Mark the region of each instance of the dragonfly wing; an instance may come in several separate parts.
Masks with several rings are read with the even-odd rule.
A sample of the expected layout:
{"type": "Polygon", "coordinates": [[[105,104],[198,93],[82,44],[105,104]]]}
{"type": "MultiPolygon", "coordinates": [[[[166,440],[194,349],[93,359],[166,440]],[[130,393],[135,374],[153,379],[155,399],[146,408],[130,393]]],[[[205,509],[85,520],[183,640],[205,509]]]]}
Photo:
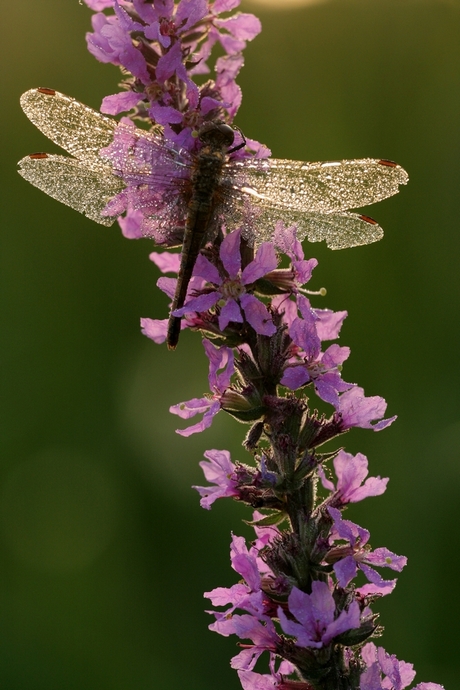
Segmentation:
{"type": "Polygon", "coordinates": [[[173,167],[185,175],[184,170],[190,166],[191,158],[187,151],[180,149],[160,135],[121,123],[100,113],[72,98],[52,89],[39,88],[30,90],[21,95],[20,103],[26,115],[36,127],[52,141],[78,159],[90,161],[92,165],[107,165],[107,157],[99,154],[101,149],[111,146],[112,153],[111,162],[113,168],[118,168],[125,173],[144,173],[148,171],[153,181],[162,175],[164,179],[173,167]],[[115,131],[118,135],[114,143],[115,131]],[[164,166],[169,167],[165,172],[164,166]],[[114,165],[116,161],[121,164],[114,165]]]}
{"type": "MultiPolygon", "coordinates": [[[[305,238],[310,242],[326,241],[327,246],[331,249],[335,250],[370,244],[379,240],[383,237],[383,230],[374,220],[366,216],[348,212],[334,213],[311,213],[292,211],[280,211],[263,209],[256,219],[257,230],[252,229],[243,233],[249,241],[255,241],[257,245],[264,241],[269,241],[273,239],[274,227],[277,221],[282,220],[285,225],[290,226],[295,224],[297,228],[297,238],[301,240],[305,238]]],[[[246,228],[251,226],[245,225],[246,228]]]]}
{"type": "MultiPolygon", "coordinates": [[[[142,231],[144,236],[152,238],[157,245],[167,247],[176,247],[182,245],[185,229],[186,209],[181,202],[180,198],[176,195],[176,199],[171,199],[161,204],[157,211],[152,213],[152,205],[149,203],[148,214],[146,212],[142,224],[142,231]]],[[[145,211],[139,205],[140,210],[145,211]]]]}
{"type": "Polygon", "coordinates": [[[105,217],[100,214],[108,202],[125,187],[123,182],[111,172],[110,168],[91,167],[83,162],[72,158],[57,155],[39,154],[33,154],[22,159],[19,163],[20,168],[18,172],[29,182],[55,199],[82,213],[99,224],[109,226],[115,221],[117,217],[105,217]]]}
{"type": "Polygon", "coordinates": [[[98,154],[100,149],[109,145],[112,141],[117,122],[105,116],[74,99],[51,89],[31,89],[21,96],[20,103],[26,115],[36,127],[52,141],[72,155],[81,160],[91,160],[93,164],[105,165],[100,159],[98,154]]]}
{"type": "Polygon", "coordinates": [[[361,159],[314,163],[274,159],[250,160],[230,163],[230,173],[240,190],[251,197],[254,204],[267,207],[286,208],[299,211],[325,213],[343,211],[371,204],[393,195],[399,191],[399,185],[408,183],[408,175],[402,167],[393,162],[376,159],[361,159]]]}
{"type": "Polygon", "coordinates": [[[340,249],[369,244],[380,240],[383,236],[383,229],[372,219],[367,216],[351,212],[325,213],[300,211],[283,207],[255,203],[253,198],[234,187],[232,192],[230,185],[222,187],[216,217],[228,232],[241,226],[244,237],[251,243],[259,244],[264,241],[272,241],[277,222],[282,221],[286,227],[297,225],[297,238],[301,240],[306,239],[311,242],[325,241],[330,249],[340,249]]]}
{"type": "Polygon", "coordinates": [[[328,247],[334,250],[370,244],[379,240],[383,237],[383,230],[373,219],[359,214],[343,212],[344,213],[318,214],[302,214],[302,218],[297,221],[299,239],[307,238],[311,243],[325,240],[328,247]]]}

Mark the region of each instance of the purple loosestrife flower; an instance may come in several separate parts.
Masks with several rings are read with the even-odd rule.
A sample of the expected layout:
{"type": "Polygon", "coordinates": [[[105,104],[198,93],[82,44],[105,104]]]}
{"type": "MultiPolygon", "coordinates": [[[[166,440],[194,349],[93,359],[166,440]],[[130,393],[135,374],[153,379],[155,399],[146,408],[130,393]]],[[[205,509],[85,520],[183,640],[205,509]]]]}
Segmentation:
{"type": "Polygon", "coordinates": [[[367,543],[370,537],[369,532],[348,520],[343,520],[340,509],[348,504],[360,501],[367,497],[381,495],[386,489],[388,479],[377,477],[366,478],[368,473],[368,459],[359,452],[355,457],[341,450],[333,461],[335,471],[338,478],[337,487],[325,476],[323,468],[318,467],[318,473],[324,488],[332,492],[323,505],[328,505],[328,511],[334,522],[329,537],[330,545],[342,540],[348,542],[348,547],[338,546],[330,551],[327,558],[329,563],[334,563],[334,569],[339,586],[346,587],[356,576],[359,567],[371,584],[355,590],[363,595],[386,594],[392,592],[397,580],[385,581],[370,565],[389,568],[400,572],[408,560],[403,556],[398,556],[383,547],[372,552],[367,543]]]}
{"type": "Polygon", "coordinates": [[[290,675],[295,671],[295,667],[291,663],[284,661],[280,662],[277,672],[275,668],[276,656],[270,652],[270,660],[269,664],[270,670],[270,674],[261,674],[245,670],[238,670],[238,674],[243,690],[297,690],[310,690],[311,686],[288,681],[285,680],[285,677],[290,675]]]}
{"type": "Polygon", "coordinates": [[[264,620],[265,613],[264,602],[264,595],[261,588],[261,575],[259,571],[257,553],[254,547],[248,550],[244,538],[232,535],[231,554],[231,560],[232,568],[243,578],[244,582],[236,584],[229,588],[220,587],[204,593],[205,597],[210,599],[213,606],[225,606],[230,604],[230,608],[226,610],[224,614],[217,612],[212,612],[218,621],[228,619],[235,609],[240,609],[264,620]]]}
{"type": "Polygon", "coordinates": [[[342,633],[360,626],[360,609],[358,603],[354,600],[347,610],[343,610],[336,618],[336,604],[330,586],[325,582],[315,580],[312,584],[312,591],[310,595],[293,586],[288,601],[289,612],[296,620],[287,617],[281,607],[278,612],[281,625],[284,632],[296,638],[296,645],[304,647],[320,648],[331,643],[333,639],[342,633]]]}
{"type": "MultiPolygon", "coordinates": [[[[398,660],[394,655],[389,655],[382,647],[377,647],[372,643],[367,643],[362,650],[362,657],[367,666],[367,668],[361,676],[360,690],[403,690],[409,686],[413,680],[416,674],[412,665],[406,662],[398,660]]],[[[414,686],[413,690],[444,690],[441,685],[429,682],[427,683],[420,683],[414,686]]]]}
{"type": "Polygon", "coordinates": [[[247,615],[233,616],[233,620],[232,632],[238,636],[241,640],[251,640],[252,645],[240,645],[245,647],[241,652],[232,658],[230,663],[231,667],[237,670],[252,670],[255,666],[260,656],[267,651],[271,654],[275,652],[280,643],[281,639],[277,632],[274,623],[269,619],[264,622],[258,620],[253,616],[247,615]]]}
{"type": "MultiPolygon", "coordinates": [[[[268,576],[273,577],[273,573],[260,556],[260,551],[280,536],[279,530],[274,526],[267,528],[260,528],[254,525],[257,537],[248,550],[245,538],[232,535],[230,554],[232,567],[245,581],[229,588],[220,587],[204,594],[205,597],[209,598],[214,606],[224,606],[228,604],[232,604],[231,613],[236,607],[252,613],[263,615],[264,612],[260,605],[258,595],[261,594],[262,578],[268,576]],[[256,607],[248,596],[253,594],[257,594],[256,607]]],[[[254,521],[264,516],[256,511],[253,515],[254,521]]],[[[224,614],[227,618],[230,610],[226,610],[224,614]]],[[[212,612],[216,616],[221,617],[220,613],[212,612]]]]}
{"type": "Polygon", "coordinates": [[[218,630],[213,626],[218,626],[218,623],[209,626],[210,630],[216,629],[216,631],[225,636],[231,634],[235,634],[242,640],[251,640],[252,645],[243,645],[246,647],[238,654],[231,659],[231,668],[237,669],[252,670],[256,664],[260,656],[266,651],[274,653],[280,643],[280,638],[272,621],[269,619],[264,622],[259,621],[256,617],[248,614],[243,615],[235,615],[226,621],[227,625],[220,626],[218,630]]]}
{"type": "MultiPolygon", "coordinates": [[[[276,247],[291,259],[291,267],[289,272],[292,273],[292,280],[297,287],[297,289],[308,283],[311,278],[312,272],[318,263],[316,259],[305,260],[305,256],[301,242],[297,238],[296,227],[292,226],[287,229],[282,222],[278,221],[275,226],[273,241],[276,247]]],[[[293,291],[296,291],[294,287],[293,291]]]]}
{"type": "Polygon", "coordinates": [[[397,555],[385,548],[379,548],[373,551],[367,544],[370,537],[369,532],[350,521],[342,519],[340,510],[331,507],[327,508],[335,523],[329,537],[331,547],[338,541],[348,541],[349,547],[339,545],[328,553],[328,562],[334,562],[334,571],[339,585],[345,589],[356,576],[359,567],[370,583],[356,589],[358,593],[364,596],[369,595],[384,595],[392,592],[396,584],[396,580],[384,580],[370,565],[381,567],[387,567],[400,573],[407,562],[407,557],[397,555]]]}
{"type": "MultiPolygon", "coordinates": [[[[277,479],[274,473],[259,471],[249,466],[238,463],[236,465],[232,462],[228,451],[210,450],[204,454],[208,461],[202,461],[200,465],[207,480],[215,486],[192,486],[201,494],[200,506],[209,510],[216,499],[232,496],[243,501],[249,496],[255,497],[259,494],[267,493],[277,479]]],[[[268,534],[264,534],[263,528],[256,529],[258,536],[257,544],[263,539],[267,539],[273,535],[275,527],[271,526],[268,534]]],[[[264,516],[255,512],[254,521],[264,516]]]]}
{"type": "MultiPolygon", "coordinates": [[[[236,572],[242,576],[246,583],[244,586],[248,592],[257,592],[262,585],[262,578],[275,578],[272,572],[261,556],[261,551],[271,544],[280,537],[280,533],[277,527],[273,525],[269,527],[259,527],[256,523],[264,517],[262,513],[254,510],[253,517],[253,526],[256,533],[256,538],[251,544],[250,550],[247,548],[245,538],[232,535],[230,555],[232,567],[236,572]]],[[[227,596],[234,588],[218,588],[218,589],[204,595],[213,600],[213,605],[217,606],[221,606],[227,603],[234,603],[231,596],[226,603],[221,597],[218,602],[214,600],[215,592],[219,591],[220,597],[227,596]]],[[[242,605],[237,607],[244,608],[242,605]]]]}
{"type": "MultiPolygon", "coordinates": [[[[349,390],[355,384],[347,383],[341,379],[340,371],[342,363],[347,359],[350,353],[350,349],[333,344],[324,353],[320,350],[322,340],[318,333],[316,324],[320,320],[320,316],[311,308],[309,300],[301,295],[297,296],[297,304],[302,316],[290,320],[289,333],[293,343],[292,349],[295,354],[286,365],[281,384],[294,390],[299,388],[307,383],[312,382],[319,397],[337,407],[339,403],[339,393],[349,390]]],[[[332,334],[329,329],[328,336],[332,334]]]]}
{"type": "Polygon", "coordinates": [[[368,474],[368,459],[363,454],[359,453],[354,456],[341,449],[333,461],[334,468],[338,481],[336,487],[331,480],[327,479],[323,469],[320,467],[318,471],[322,483],[325,489],[331,491],[331,495],[328,502],[335,507],[341,507],[351,503],[358,502],[370,496],[378,496],[385,492],[389,478],[372,477],[366,478],[368,474]]]}
{"type": "Polygon", "coordinates": [[[223,332],[230,322],[241,323],[245,320],[261,335],[274,335],[276,328],[266,306],[253,295],[245,289],[276,268],[278,262],[273,245],[267,242],[259,246],[255,258],[243,270],[240,251],[241,231],[234,231],[226,236],[221,244],[219,257],[221,264],[220,271],[203,255],[199,256],[195,265],[194,276],[203,279],[206,285],[201,294],[187,301],[183,308],[173,312],[174,316],[181,316],[195,312],[207,311],[219,303],[218,324],[223,332]]]}
{"type": "Polygon", "coordinates": [[[208,340],[204,340],[203,344],[209,360],[209,385],[212,392],[210,397],[196,398],[170,407],[170,412],[177,415],[183,419],[189,419],[199,414],[203,414],[202,421],[183,430],[177,430],[178,434],[186,437],[206,429],[212,424],[213,417],[220,411],[223,394],[229,386],[231,378],[234,372],[234,359],[232,350],[228,348],[215,348],[208,340]]]}
{"type": "Polygon", "coordinates": [[[238,482],[235,473],[235,466],[232,462],[228,451],[209,450],[203,454],[208,459],[199,463],[207,481],[216,485],[207,487],[197,486],[193,486],[200,494],[201,498],[200,503],[201,507],[209,510],[213,502],[219,498],[234,496],[238,496],[238,482]]]}
{"type": "Polygon", "coordinates": [[[372,429],[375,431],[379,431],[391,425],[395,421],[396,416],[381,420],[375,424],[371,424],[371,422],[379,419],[385,414],[387,403],[382,397],[378,396],[365,397],[363,389],[357,386],[342,394],[339,399],[339,403],[337,407],[337,418],[342,429],[346,430],[353,427],[358,427],[372,429]]]}
{"type": "Polygon", "coordinates": [[[87,34],[87,44],[89,52],[100,61],[123,67],[141,82],[147,83],[151,80],[145,59],[133,43],[130,36],[130,32],[142,31],[142,24],[131,19],[129,13],[115,0],[112,4],[115,14],[108,17],[101,12],[92,17],[93,34],[87,34]]]}
{"type": "MultiPolygon", "coordinates": [[[[340,376],[341,366],[350,354],[350,349],[333,344],[325,352],[321,352],[321,342],[338,338],[346,312],[332,312],[328,310],[313,309],[308,299],[299,293],[302,285],[308,282],[317,263],[315,259],[305,260],[301,243],[297,240],[295,227],[287,228],[280,221],[275,228],[274,242],[291,260],[291,269],[285,273],[291,293],[297,293],[296,303],[279,296],[272,299],[272,306],[276,306],[283,314],[292,340],[291,355],[285,366],[281,384],[293,390],[297,390],[308,383],[312,382],[319,397],[336,406],[338,405],[338,394],[351,388],[354,384],[344,382],[340,376]]],[[[274,279],[275,284],[280,285],[282,281],[274,279]]]]}

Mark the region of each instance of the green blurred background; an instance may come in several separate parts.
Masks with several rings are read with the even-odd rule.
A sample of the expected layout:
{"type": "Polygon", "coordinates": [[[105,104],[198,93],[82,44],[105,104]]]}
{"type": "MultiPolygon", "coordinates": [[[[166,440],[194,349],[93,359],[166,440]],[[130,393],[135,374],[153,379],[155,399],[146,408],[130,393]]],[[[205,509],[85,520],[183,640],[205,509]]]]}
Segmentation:
{"type": "MultiPolygon", "coordinates": [[[[148,690],[203,690],[239,688],[237,676],[228,666],[236,642],[210,633],[202,591],[235,582],[228,555],[230,532],[251,534],[240,522],[249,512],[229,501],[203,512],[191,484],[203,483],[198,463],[207,448],[230,448],[234,457],[247,460],[240,447],[245,428],[221,416],[206,433],[185,440],[173,433],[179,421],[167,412],[170,405],[207,391],[207,370],[198,335],[186,333],[174,354],[142,337],[138,317],[163,318],[168,304],[155,286],[159,271],[148,261],[149,241],[126,241],[116,227],[104,229],[34,189],[16,174],[16,162],[29,152],[57,149],[34,128],[19,108],[19,94],[34,86],[52,86],[98,109],[103,96],[117,91],[118,69],[97,63],[86,51],[84,34],[90,25],[90,11],[75,0],[28,0],[9,4],[2,39],[2,203],[1,264],[2,442],[0,478],[0,685],[7,690],[148,690]]],[[[399,421],[381,435],[356,429],[344,439],[347,450],[368,454],[372,473],[392,478],[386,494],[351,509],[346,516],[371,529],[373,548],[383,545],[410,558],[393,595],[378,604],[386,630],[382,643],[389,651],[415,664],[418,681],[433,680],[455,689],[457,679],[460,605],[456,581],[459,563],[460,425],[459,317],[460,3],[456,0],[333,0],[297,10],[283,9],[262,11],[248,2],[242,9],[259,13],[264,32],[246,50],[246,64],[239,80],[245,97],[237,122],[246,134],[269,145],[276,157],[319,160],[372,156],[394,159],[408,170],[412,181],[398,196],[367,210],[387,231],[382,243],[336,253],[320,245],[306,246],[307,255],[320,259],[312,287],[326,286],[329,294],[317,306],[349,310],[340,342],[353,348],[344,378],[364,386],[368,395],[383,395],[399,421]]]]}

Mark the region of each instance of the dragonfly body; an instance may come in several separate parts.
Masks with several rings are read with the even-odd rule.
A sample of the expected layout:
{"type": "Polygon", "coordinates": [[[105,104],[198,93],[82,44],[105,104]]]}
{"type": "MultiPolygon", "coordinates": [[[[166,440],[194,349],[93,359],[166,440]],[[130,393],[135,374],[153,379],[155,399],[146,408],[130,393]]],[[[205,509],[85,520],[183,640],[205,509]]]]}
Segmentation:
{"type": "MultiPolygon", "coordinates": [[[[141,233],[165,248],[182,244],[181,266],[171,311],[182,307],[198,253],[205,243],[212,240],[223,226],[229,231],[239,227],[248,242],[257,243],[271,239],[276,222],[280,220],[287,226],[296,224],[298,240],[306,237],[310,242],[325,240],[329,248],[336,249],[368,244],[382,238],[384,232],[372,218],[348,210],[377,202],[398,192],[399,185],[408,183],[407,172],[396,163],[380,159],[361,159],[314,163],[254,157],[248,154],[231,155],[241,146],[231,148],[235,132],[228,124],[207,122],[198,133],[202,148],[194,152],[179,147],[161,135],[118,122],[54,90],[38,88],[29,90],[21,98],[21,104],[27,116],[46,136],[67,151],[71,156],[33,154],[20,160],[20,174],[43,191],[101,224],[110,225],[125,212],[141,212],[141,233]]],[[[173,349],[177,343],[180,329],[180,320],[171,315],[169,323],[168,344],[173,349]]]]}
{"type": "Polygon", "coordinates": [[[168,325],[167,342],[169,349],[175,349],[180,333],[181,319],[172,315],[173,311],[182,307],[185,301],[187,290],[198,254],[208,238],[208,230],[213,218],[215,203],[215,198],[220,186],[223,168],[226,158],[226,152],[234,139],[233,131],[229,126],[218,123],[211,123],[198,134],[204,145],[197,156],[190,179],[191,196],[188,206],[188,211],[182,245],[181,261],[179,273],[168,325]]]}

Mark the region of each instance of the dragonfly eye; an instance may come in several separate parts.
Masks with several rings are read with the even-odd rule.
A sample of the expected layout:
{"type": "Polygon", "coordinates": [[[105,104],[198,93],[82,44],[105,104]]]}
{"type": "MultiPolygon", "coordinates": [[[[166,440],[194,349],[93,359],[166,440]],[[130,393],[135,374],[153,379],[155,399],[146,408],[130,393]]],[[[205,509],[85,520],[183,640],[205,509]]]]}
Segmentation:
{"type": "Polygon", "coordinates": [[[201,142],[207,144],[230,147],[234,140],[234,131],[232,127],[224,123],[213,121],[205,124],[200,130],[198,135],[201,142]]]}

